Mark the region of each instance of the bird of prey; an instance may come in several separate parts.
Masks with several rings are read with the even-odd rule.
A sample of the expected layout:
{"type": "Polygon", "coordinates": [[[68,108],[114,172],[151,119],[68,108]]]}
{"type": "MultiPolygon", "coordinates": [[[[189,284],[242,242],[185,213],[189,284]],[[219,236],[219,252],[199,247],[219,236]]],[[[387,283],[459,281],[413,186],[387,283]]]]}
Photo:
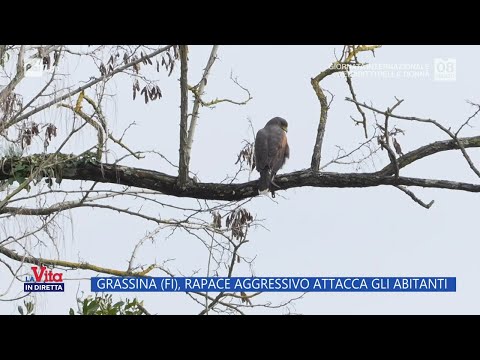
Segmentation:
{"type": "Polygon", "coordinates": [[[285,163],[287,158],[289,158],[290,152],[286,134],[288,130],[288,124],[286,120],[280,117],[275,117],[268,121],[264,128],[258,131],[255,140],[255,157],[256,169],[260,174],[260,178],[258,184],[258,188],[259,194],[264,194],[270,189],[273,195],[274,191],[271,186],[280,187],[274,181],[275,176],[285,163]]]}

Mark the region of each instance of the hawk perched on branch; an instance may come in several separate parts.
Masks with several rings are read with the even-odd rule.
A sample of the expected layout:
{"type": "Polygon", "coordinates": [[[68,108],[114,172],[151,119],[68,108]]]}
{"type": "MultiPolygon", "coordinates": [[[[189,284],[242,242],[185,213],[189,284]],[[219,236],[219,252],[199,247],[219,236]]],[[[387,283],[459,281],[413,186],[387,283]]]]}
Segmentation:
{"type": "Polygon", "coordinates": [[[290,152],[286,134],[288,129],[288,122],[284,119],[279,117],[275,117],[266,123],[265,128],[258,130],[255,141],[255,156],[256,168],[260,174],[260,178],[258,184],[258,189],[260,194],[266,193],[270,189],[274,191],[270,186],[280,187],[274,182],[274,178],[278,170],[282,168],[290,154],[290,152]]]}

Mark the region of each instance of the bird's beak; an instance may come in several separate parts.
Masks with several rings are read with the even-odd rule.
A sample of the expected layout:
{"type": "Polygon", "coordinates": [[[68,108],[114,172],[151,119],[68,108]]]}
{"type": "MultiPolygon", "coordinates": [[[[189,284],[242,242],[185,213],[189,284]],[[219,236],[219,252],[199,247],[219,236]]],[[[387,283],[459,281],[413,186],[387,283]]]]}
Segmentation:
{"type": "Polygon", "coordinates": [[[286,132],[288,132],[288,128],[286,127],[285,127],[282,129],[286,132]]]}

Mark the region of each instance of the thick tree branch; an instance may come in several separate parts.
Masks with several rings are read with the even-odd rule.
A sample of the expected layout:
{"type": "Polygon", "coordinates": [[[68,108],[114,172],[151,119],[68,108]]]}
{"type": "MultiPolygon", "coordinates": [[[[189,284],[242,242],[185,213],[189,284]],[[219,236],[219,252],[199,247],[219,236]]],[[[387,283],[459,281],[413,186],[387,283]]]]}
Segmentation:
{"type": "Polygon", "coordinates": [[[320,81],[326,77],[336,72],[342,71],[340,70],[342,69],[328,68],[315,77],[311,79],[311,84],[315,92],[320,103],[320,118],[311,163],[311,169],[314,171],[318,171],[320,166],[321,158],[321,152],[326,125],[328,113],[329,108],[327,98],[320,85],[320,81]]]}
{"type": "MultiPolygon", "coordinates": [[[[404,155],[398,158],[397,162],[400,169],[416,161],[434,154],[440,152],[459,149],[457,141],[465,148],[480,147],[480,136],[476,136],[474,137],[458,138],[458,140],[449,140],[439,141],[423,146],[404,155]]],[[[390,164],[374,174],[381,176],[395,175],[395,170],[394,165],[390,164]]]]}
{"type": "MultiPolygon", "coordinates": [[[[183,189],[177,185],[177,177],[154,171],[117,165],[97,163],[76,158],[64,161],[61,175],[63,179],[78,180],[85,180],[98,182],[124,185],[153,190],[167,195],[212,200],[238,200],[258,196],[257,181],[238,184],[200,183],[188,182],[183,189]]],[[[370,187],[384,185],[395,185],[416,186],[430,188],[438,188],[476,192],[480,192],[480,185],[453,181],[402,177],[396,178],[375,173],[321,173],[304,170],[285,174],[277,175],[276,181],[279,186],[279,190],[306,186],[317,187],[356,188],[370,187]]],[[[11,177],[12,160],[5,159],[0,162],[4,164],[0,169],[0,180],[5,180],[11,177]]],[[[28,165],[28,158],[24,158],[23,162],[28,165]]],[[[13,168],[18,164],[18,160],[13,162],[13,168]]]]}
{"type": "Polygon", "coordinates": [[[178,184],[180,188],[185,186],[188,180],[188,167],[189,169],[187,144],[188,134],[188,124],[187,120],[188,114],[188,57],[187,59],[188,49],[187,45],[180,45],[179,49],[181,65],[180,86],[181,97],[180,110],[181,111],[180,118],[180,131],[179,154],[179,169],[178,184]]]}
{"type": "MultiPolygon", "coordinates": [[[[234,245],[234,248],[230,262],[230,264],[228,270],[228,277],[232,276],[233,271],[236,261],[239,248],[246,242],[246,234],[245,234],[243,239],[242,240],[238,245],[234,245]]],[[[225,294],[224,292],[220,292],[212,301],[210,304],[206,305],[205,309],[204,309],[198,314],[201,315],[208,314],[209,309],[212,309],[222,298],[225,294]]]]}

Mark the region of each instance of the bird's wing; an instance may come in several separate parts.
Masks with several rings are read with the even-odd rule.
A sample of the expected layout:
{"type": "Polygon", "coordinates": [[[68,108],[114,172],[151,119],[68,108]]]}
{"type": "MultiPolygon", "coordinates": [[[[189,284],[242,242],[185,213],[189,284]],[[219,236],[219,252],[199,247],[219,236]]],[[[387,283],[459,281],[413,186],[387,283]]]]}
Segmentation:
{"type": "Polygon", "coordinates": [[[258,131],[256,136],[255,143],[255,155],[256,169],[259,171],[266,168],[269,164],[268,158],[269,150],[269,135],[267,130],[264,128],[258,131]]]}
{"type": "Polygon", "coordinates": [[[288,159],[290,156],[290,150],[289,145],[288,143],[286,133],[285,135],[285,141],[284,150],[285,148],[284,155],[285,159],[288,159]]]}
{"type": "Polygon", "coordinates": [[[286,134],[283,130],[279,129],[272,132],[269,144],[269,160],[274,174],[285,164],[286,159],[289,155],[289,148],[287,140],[286,134]]]}

